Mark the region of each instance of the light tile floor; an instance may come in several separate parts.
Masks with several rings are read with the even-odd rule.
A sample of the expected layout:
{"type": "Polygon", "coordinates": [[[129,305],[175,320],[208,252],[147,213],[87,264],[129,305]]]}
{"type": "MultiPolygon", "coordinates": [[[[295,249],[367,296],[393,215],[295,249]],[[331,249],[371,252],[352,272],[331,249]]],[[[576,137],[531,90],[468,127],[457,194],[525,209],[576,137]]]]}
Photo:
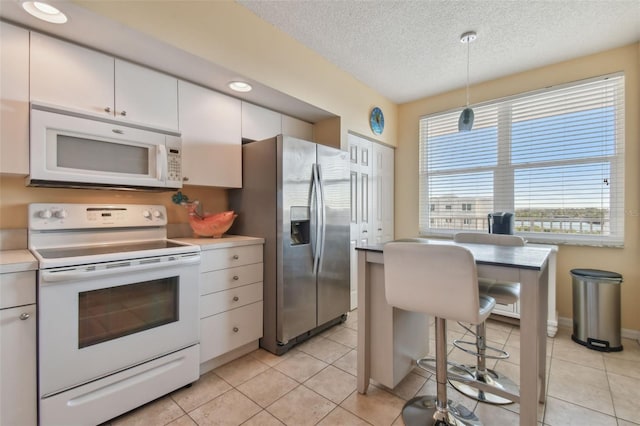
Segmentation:
{"type": "MultiPolygon", "coordinates": [[[[189,388],[181,389],[108,422],[112,426],[135,425],[169,425],[176,426],[199,425],[254,425],[258,426],[281,425],[299,426],[310,425],[403,425],[400,411],[405,401],[416,395],[435,394],[435,378],[416,367],[394,390],[373,382],[365,396],[356,392],[356,351],[357,315],[352,311],[345,323],[335,326],[279,357],[260,349],[204,375],[189,388]]],[[[560,329],[554,338],[548,338],[547,363],[548,375],[547,402],[539,407],[538,424],[547,426],[588,425],[621,426],[640,425],[640,346],[638,341],[623,339],[624,351],[616,353],[602,353],[587,349],[571,341],[570,330],[560,329]]],[[[489,367],[505,373],[518,383],[519,327],[491,320],[488,324],[488,339],[493,346],[505,347],[512,355],[509,359],[490,363],[489,367]]],[[[478,403],[450,389],[449,397],[475,411],[485,425],[518,425],[518,404],[497,406],[478,403]]],[[[448,342],[465,335],[466,331],[455,323],[448,323],[448,342]]],[[[473,358],[450,346],[450,360],[473,363],[473,358]]]]}

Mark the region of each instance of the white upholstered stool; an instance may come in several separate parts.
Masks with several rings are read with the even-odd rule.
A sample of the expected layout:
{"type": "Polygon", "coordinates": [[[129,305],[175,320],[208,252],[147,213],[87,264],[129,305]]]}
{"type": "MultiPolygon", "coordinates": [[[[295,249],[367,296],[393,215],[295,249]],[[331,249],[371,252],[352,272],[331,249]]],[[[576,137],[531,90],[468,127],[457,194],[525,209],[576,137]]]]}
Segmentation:
{"type": "MultiPolygon", "coordinates": [[[[402,410],[402,414],[405,425],[482,425],[475,414],[462,405],[455,405],[447,397],[447,358],[446,319],[475,324],[483,323],[495,305],[495,300],[489,297],[480,297],[475,260],[471,252],[463,247],[444,244],[414,242],[391,242],[384,245],[385,292],[387,303],[395,307],[409,311],[421,312],[435,316],[436,334],[435,338],[436,344],[435,370],[437,386],[437,396],[419,396],[407,401],[402,410]]],[[[433,373],[434,368],[428,362],[433,362],[433,358],[423,358],[418,361],[418,366],[433,373]]]]}
{"type": "MultiPolygon", "coordinates": [[[[463,325],[463,327],[477,336],[475,342],[455,340],[454,346],[476,357],[476,366],[453,367],[451,371],[460,374],[467,372],[475,379],[513,394],[519,394],[518,387],[512,380],[498,372],[487,368],[486,359],[505,359],[509,357],[508,352],[499,349],[486,346],[486,323],[476,324],[475,333],[463,325]],[[467,350],[464,345],[475,345],[475,351],[467,350]],[[498,355],[487,355],[487,349],[492,351],[498,355]]],[[[515,303],[519,300],[520,290],[520,284],[515,282],[505,282],[479,277],[479,294],[493,297],[497,303],[508,305],[515,303]]],[[[454,235],[454,241],[460,243],[489,244],[507,246],[524,246],[526,241],[521,237],[513,235],[462,232],[454,235]]],[[[449,380],[453,387],[464,394],[479,401],[497,404],[504,404],[513,403],[511,399],[491,393],[456,380],[449,380]]]]}

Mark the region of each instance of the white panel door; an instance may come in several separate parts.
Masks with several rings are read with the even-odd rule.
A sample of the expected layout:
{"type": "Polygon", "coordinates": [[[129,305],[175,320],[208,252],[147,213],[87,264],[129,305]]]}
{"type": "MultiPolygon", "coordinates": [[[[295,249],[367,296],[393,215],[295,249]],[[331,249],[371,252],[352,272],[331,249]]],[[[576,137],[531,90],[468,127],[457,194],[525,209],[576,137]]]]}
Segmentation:
{"type": "Polygon", "coordinates": [[[37,101],[73,109],[113,117],[114,103],[114,58],[110,56],[73,44],[49,37],[31,31],[30,56],[30,100],[37,101]]]}
{"type": "Polygon", "coordinates": [[[166,129],[178,130],[178,94],[177,79],[168,75],[124,61],[115,59],[115,116],[120,119],[166,129]]]}
{"type": "Polygon", "coordinates": [[[350,279],[351,283],[350,290],[351,309],[357,308],[357,253],[355,249],[356,245],[365,245],[373,242],[372,221],[372,209],[373,205],[372,192],[372,142],[368,140],[349,133],[350,183],[351,202],[350,217],[350,279]]]}
{"type": "Polygon", "coordinates": [[[240,188],[242,184],[241,118],[241,101],[184,81],[179,81],[179,103],[180,129],[182,136],[183,150],[182,154],[183,164],[183,178],[186,184],[195,185],[240,188]]]}
{"type": "Polygon", "coordinates": [[[0,172],[23,175],[29,174],[29,31],[0,21],[0,163],[0,172]]]}
{"type": "Polygon", "coordinates": [[[372,147],[373,158],[372,177],[373,221],[372,225],[374,236],[374,242],[378,244],[393,240],[394,238],[394,149],[390,147],[373,142],[372,147]]]}

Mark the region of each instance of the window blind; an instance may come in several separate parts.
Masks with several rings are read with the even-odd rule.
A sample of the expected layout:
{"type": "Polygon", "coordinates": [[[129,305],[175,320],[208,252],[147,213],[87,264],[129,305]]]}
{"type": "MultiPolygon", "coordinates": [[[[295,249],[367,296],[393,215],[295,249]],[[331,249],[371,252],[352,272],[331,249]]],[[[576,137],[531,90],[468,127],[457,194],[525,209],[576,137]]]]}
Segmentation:
{"type": "Polygon", "coordinates": [[[515,232],[530,241],[621,246],[624,242],[624,75],[615,74],[494,101],[474,106],[475,122],[471,132],[458,132],[457,125],[460,111],[447,112],[423,117],[420,121],[420,204],[419,224],[421,235],[449,235],[462,230],[488,231],[487,214],[496,211],[515,211],[515,232]]]}

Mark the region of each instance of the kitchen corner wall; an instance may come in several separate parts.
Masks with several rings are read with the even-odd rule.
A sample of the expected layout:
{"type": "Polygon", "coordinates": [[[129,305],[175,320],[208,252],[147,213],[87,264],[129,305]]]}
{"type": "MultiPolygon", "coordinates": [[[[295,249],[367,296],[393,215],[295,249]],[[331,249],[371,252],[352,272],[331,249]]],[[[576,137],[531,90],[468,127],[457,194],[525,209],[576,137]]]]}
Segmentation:
{"type": "MultiPolygon", "coordinates": [[[[638,310],[640,299],[640,269],[637,264],[640,257],[640,170],[638,163],[640,156],[640,70],[640,42],[627,46],[513,75],[476,85],[470,87],[471,103],[477,103],[560,84],[621,71],[625,72],[625,211],[625,247],[621,249],[562,245],[559,249],[557,265],[557,307],[560,317],[572,319],[572,285],[569,271],[574,268],[593,268],[613,271],[623,274],[624,280],[621,288],[622,296],[622,328],[634,330],[640,334],[640,314],[638,310]]],[[[464,89],[450,92],[401,105],[399,109],[398,144],[396,151],[396,189],[396,197],[395,222],[396,238],[416,236],[418,232],[419,175],[418,166],[419,120],[422,115],[463,107],[465,98],[464,89]]]]}
{"type": "MultiPolygon", "coordinates": [[[[171,197],[175,192],[122,191],[110,190],[76,189],[25,187],[23,177],[1,176],[0,181],[0,229],[22,229],[27,227],[27,206],[31,203],[89,203],[112,204],[157,204],[166,205],[169,224],[188,223],[188,216],[186,209],[172,202],[171,197]]],[[[188,196],[190,200],[199,200],[203,207],[203,211],[214,213],[226,210],[228,206],[227,192],[223,189],[194,186],[185,186],[181,191],[188,196]]]]}

